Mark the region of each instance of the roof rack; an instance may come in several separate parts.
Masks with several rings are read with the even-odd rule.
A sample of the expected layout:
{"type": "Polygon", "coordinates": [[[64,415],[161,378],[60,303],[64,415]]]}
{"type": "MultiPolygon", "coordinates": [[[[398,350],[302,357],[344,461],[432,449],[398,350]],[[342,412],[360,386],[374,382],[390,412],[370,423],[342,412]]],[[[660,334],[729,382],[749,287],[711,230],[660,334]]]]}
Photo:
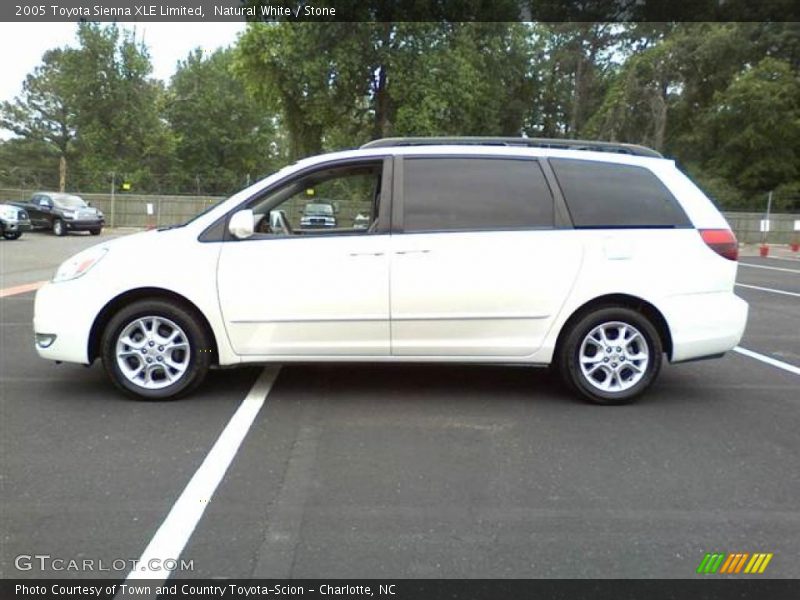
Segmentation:
{"type": "Polygon", "coordinates": [[[661,154],[655,150],[641,145],[613,142],[547,138],[496,137],[471,136],[473,137],[406,137],[384,138],[371,141],[361,146],[362,149],[371,148],[381,148],[407,146],[445,145],[475,145],[498,146],[516,146],[608,152],[648,157],[663,158],[661,154]]]}

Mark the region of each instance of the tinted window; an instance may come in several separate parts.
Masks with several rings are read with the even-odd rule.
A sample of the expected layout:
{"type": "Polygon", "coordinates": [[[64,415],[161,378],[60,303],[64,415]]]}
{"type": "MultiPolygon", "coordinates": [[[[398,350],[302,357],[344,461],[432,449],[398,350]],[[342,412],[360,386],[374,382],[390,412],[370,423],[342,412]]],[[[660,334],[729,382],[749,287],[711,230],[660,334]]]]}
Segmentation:
{"type": "Polygon", "coordinates": [[[413,158],[404,160],[404,220],[403,227],[405,231],[469,230],[508,229],[553,226],[553,203],[551,193],[538,162],[530,160],[459,158],[413,158]]]}
{"type": "Polygon", "coordinates": [[[687,226],[691,223],[676,200],[660,180],[648,169],[637,166],[567,159],[550,159],[569,209],[575,227],[622,227],[687,226]]]}

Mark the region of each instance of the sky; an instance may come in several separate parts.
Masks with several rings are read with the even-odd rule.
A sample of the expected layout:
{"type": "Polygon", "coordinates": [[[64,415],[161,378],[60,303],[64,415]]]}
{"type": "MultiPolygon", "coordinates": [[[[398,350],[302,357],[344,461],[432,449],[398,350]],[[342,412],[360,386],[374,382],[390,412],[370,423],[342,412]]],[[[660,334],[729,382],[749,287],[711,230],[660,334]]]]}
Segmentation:
{"type": "MultiPolygon", "coordinates": [[[[77,44],[76,37],[77,25],[73,23],[6,23],[0,25],[0,101],[11,100],[20,93],[24,78],[40,63],[43,53],[51,48],[77,44]]],[[[154,69],[153,76],[167,82],[175,70],[177,61],[185,58],[192,49],[199,47],[208,52],[234,43],[238,33],[244,30],[245,23],[157,23],[119,23],[123,26],[136,29],[137,39],[143,39],[149,49],[154,69]]]]}

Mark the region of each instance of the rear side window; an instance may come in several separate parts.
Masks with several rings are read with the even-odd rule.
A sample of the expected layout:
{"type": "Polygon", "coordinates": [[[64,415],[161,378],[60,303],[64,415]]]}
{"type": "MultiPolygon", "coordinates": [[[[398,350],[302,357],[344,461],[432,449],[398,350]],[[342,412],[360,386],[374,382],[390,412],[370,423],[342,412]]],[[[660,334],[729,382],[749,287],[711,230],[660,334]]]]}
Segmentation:
{"type": "Polygon", "coordinates": [[[403,229],[408,232],[542,228],[552,228],[554,216],[552,195],[537,160],[528,160],[476,158],[408,158],[404,160],[403,208],[404,206],[403,229]]]}
{"type": "Polygon", "coordinates": [[[646,168],[628,165],[569,159],[549,159],[563,193],[575,227],[684,227],[692,224],[674,197],[655,174],[646,168]]]}

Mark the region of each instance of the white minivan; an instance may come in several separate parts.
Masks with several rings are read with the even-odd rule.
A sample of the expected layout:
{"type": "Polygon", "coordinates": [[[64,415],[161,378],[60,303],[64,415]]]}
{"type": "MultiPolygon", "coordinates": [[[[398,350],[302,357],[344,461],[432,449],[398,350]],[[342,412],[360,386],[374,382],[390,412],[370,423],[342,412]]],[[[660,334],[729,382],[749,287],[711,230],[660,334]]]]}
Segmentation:
{"type": "Polygon", "coordinates": [[[44,359],[89,364],[99,357],[118,388],[143,399],[172,399],[198,386],[211,366],[324,361],[501,363],[557,367],[566,382],[584,397],[601,404],[625,404],[650,387],[665,357],[673,363],[720,356],[738,344],[745,328],[748,305],[733,293],[738,253],[737,241],[713,203],[669,160],[649,148],[615,143],[517,138],[394,138],[374,141],[356,150],[322,155],[300,161],[239,192],[184,225],[136,234],[99,244],[67,260],[36,296],[34,323],[36,348],[44,359]],[[302,227],[304,208],[316,197],[336,207],[336,227],[302,227]]]}

